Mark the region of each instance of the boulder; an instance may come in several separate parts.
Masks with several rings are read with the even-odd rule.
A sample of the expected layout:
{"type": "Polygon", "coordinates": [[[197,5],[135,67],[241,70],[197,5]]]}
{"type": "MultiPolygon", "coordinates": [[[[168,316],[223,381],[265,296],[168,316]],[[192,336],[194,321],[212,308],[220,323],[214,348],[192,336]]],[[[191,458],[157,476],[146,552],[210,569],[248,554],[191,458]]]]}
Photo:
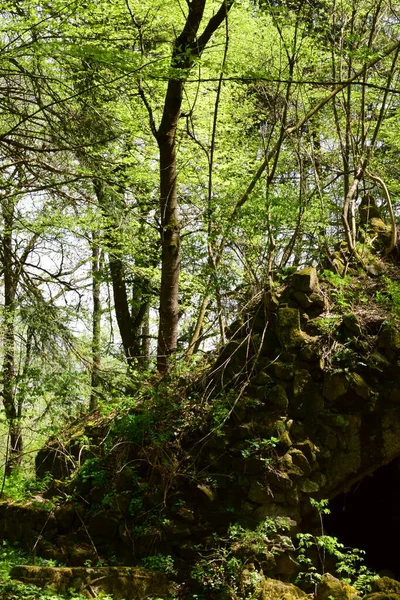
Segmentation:
{"type": "Polygon", "coordinates": [[[262,586],[261,600],[297,600],[302,599],[306,600],[308,598],[307,594],[294,585],[288,583],[284,583],[278,580],[270,579],[266,579],[262,586]]]}
{"type": "Polygon", "coordinates": [[[292,281],[292,287],[295,291],[309,293],[315,292],[318,288],[318,280],[317,273],[315,268],[312,267],[303,269],[293,274],[292,281]]]}
{"type": "Polygon", "coordinates": [[[66,568],[62,567],[16,566],[11,570],[11,577],[24,583],[43,587],[52,585],[57,592],[66,592],[72,588],[78,592],[90,598],[97,597],[100,591],[108,594],[112,593],[114,600],[147,600],[152,597],[156,598],[161,597],[166,600],[172,597],[173,587],[164,574],[156,571],[147,570],[142,568],[124,567],[97,567],[93,568],[79,567],[66,568]]]}
{"type": "Polygon", "coordinates": [[[372,593],[365,596],[364,596],[363,600],[400,600],[400,594],[393,593],[377,592],[376,593],[372,593]]]}
{"type": "Polygon", "coordinates": [[[359,599],[359,595],[356,589],[345,582],[334,577],[328,573],[323,575],[317,587],[316,600],[330,600],[333,598],[336,600],[354,600],[359,599]]]}
{"type": "Polygon", "coordinates": [[[385,576],[384,577],[380,577],[375,580],[372,584],[371,589],[372,593],[382,592],[380,593],[400,594],[400,582],[389,577],[385,576]]]}

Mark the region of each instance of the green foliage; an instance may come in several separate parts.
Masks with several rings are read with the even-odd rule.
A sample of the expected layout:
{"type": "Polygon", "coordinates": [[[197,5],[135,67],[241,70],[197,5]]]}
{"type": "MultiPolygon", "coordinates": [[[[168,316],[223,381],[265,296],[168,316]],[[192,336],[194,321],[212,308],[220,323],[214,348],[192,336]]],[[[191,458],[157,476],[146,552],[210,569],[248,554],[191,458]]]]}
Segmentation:
{"type": "MultiPolygon", "coordinates": [[[[19,548],[18,544],[9,544],[3,540],[0,552],[0,597],[4,600],[82,600],[87,597],[76,593],[72,590],[64,594],[58,594],[51,588],[42,589],[32,585],[26,585],[10,579],[9,575],[13,566],[17,565],[32,564],[32,556],[26,552],[19,548]]],[[[60,566],[55,561],[36,557],[35,562],[36,566],[60,566]]],[[[112,600],[111,596],[101,595],[102,600],[112,600]]]]}
{"type": "Polygon", "coordinates": [[[297,579],[298,582],[304,581],[308,583],[317,584],[320,580],[324,572],[325,562],[328,556],[334,561],[335,571],[340,578],[350,584],[362,593],[366,593],[370,590],[372,582],[379,576],[367,568],[364,563],[364,559],[365,551],[355,548],[347,548],[335,537],[324,535],[316,536],[306,533],[299,533],[297,536],[298,541],[297,552],[297,561],[306,569],[298,574],[297,579]],[[315,566],[313,561],[310,557],[308,551],[314,548],[317,550],[320,562],[320,570],[315,566]]]}
{"type": "MultiPolygon", "coordinates": [[[[33,477],[20,468],[15,470],[9,477],[5,478],[3,493],[5,497],[17,502],[23,502],[30,499],[35,494],[43,492],[50,486],[53,479],[52,474],[47,474],[43,479],[39,480],[33,477]]],[[[48,506],[52,505],[49,501],[48,506]]]]}
{"type": "Polygon", "coordinates": [[[252,439],[246,441],[247,447],[241,450],[242,458],[248,458],[253,456],[261,460],[266,464],[270,463],[272,459],[271,455],[271,451],[276,447],[279,442],[279,438],[271,437],[267,439],[252,439]]]}
{"type": "Polygon", "coordinates": [[[90,481],[94,486],[103,487],[107,484],[108,478],[108,474],[104,467],[104,464],[102,460],[98,458],[88,458],[82,465],[79,469],[77,473],[77,478],[84,482],[90,481]]]}
{"type": "Polygon", "coordinates": [[[347,308],[351,306],[351,302],[354,298],[354,294],[350,285],[352,280],[349,274],[343,277],[329,270],[324,270],[323,273],[325,279],[335,288],[330,291],[335,301],[335,305],[336,305],[342,308],[347,308]]]}
{"type": "Polygon", "coordinates": [[[214,551],[203,552],[208,555],[198,560],[191,572],[191,577],[207,590],[216,590],[227,593],[229,598],[240,598],[244,600],[251,600],[256,592],[262,576],[258,570],[247,570],[248,563],[257,563],[262,570],[262,563],[274,555],[293,548],[290,538],[285,534],[290,526],[285,518],[270,518],[264,520],[254,529],[248,529],[237,523],[232,524],[228,530],[226,540],[214,536],[214,551]]]}
{"type": "Polygon", "coordinates": [[[298,546],[296,550],[298,563],[305,569],[297,574],[297,582],[303,582],[316,586],[325,572],[327,562],[333,563],[335,572],[339,577],[362,593],[366,593],[370,590],[372,582],[379,576],[366,567],[364,560],[365,551],[357,548],[347,548],[335,537],[323,534],[323,515],[330,514],[328,506],[328,500],[324,499],[320,500],[310,499],[311,505],[318,511],[321,521],[321,535],[316,536],[309,533],[297,533],[298,546]],[[315,550],[317,555],[319,565],[315,565],[315,550]]]}
{"type": "Polygon", "coordinates": [[[383,279],[384,283],[384,287],[380,289],[376,292],[376,301],[379,303],[384,305],[392,311],[396,316],[400,316],[400,282],[386,277],[383,279]]]}
{"type": "Polygon", "coordinates": [[[177,573],[174,564],[174,560],[172,556],[168,555],[160,554],[150,556],[146,557],[141,560],[142,565],[146,568],[155,570],[163,572],[163,573],[172,575],[177,573]]]}
{"type": "Polygon", "coordinates": [[[150,433],[154,424],[154,416],[151,411],[141,414],[130,413],[115,419],[112,426],[112,432],[115,436],[119,437],[119,436],[136,443],[141,444],[146,436],[150,433]]]}

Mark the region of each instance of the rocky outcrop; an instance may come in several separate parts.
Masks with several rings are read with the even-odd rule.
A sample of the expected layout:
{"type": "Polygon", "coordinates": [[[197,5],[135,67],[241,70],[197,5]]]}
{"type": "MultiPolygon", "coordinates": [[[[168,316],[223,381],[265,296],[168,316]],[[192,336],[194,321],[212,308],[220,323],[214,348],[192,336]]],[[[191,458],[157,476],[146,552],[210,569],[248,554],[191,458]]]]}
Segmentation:
{"type": "Polygon", "coordinates": [[[15,566],[11,572],[11,577],[26,584],[34,585],[40,588],[51,586],[58,592],[62,593],[72,590],[88,598],[95,598],[101,593],[112,594],[114,600],[147,600],[152,597],[167,600],[173,597],[173,587],[162,573],[138,568],[118,567],[97,567],[93,568],[79,567],[71,568],[53,567],[15,566]]]}
{"type": "Polygon", "coordinates": [[[360,596],[355,588],[351,586],[344,581],[337,579],[328,573],[323,575],[317,587],[316,600],[361,600],[360,596]]]}
{"type": "MultiPolygon", "coordinates": [[[[352,290],[352,308],[340,288],[318,278],[315,268],[295,272],[285,286],[274,293],[270,290],[229,328],[230,341],[220,350],[207,374],[185,391],[182,409],[167,404],[150,415],[146,407],[139,405],[111,422],[78,428],[71,440],[54,441],[39,455],[38,468],[40,472],[64,456],[72,442],[72,459],[78,463],[85,451],[87,459],[70,484],[55,482],[48,495],[61,498],[69,496],[68,502],[55,507],[41,526],[37,550],[52,557],[59,546],[66,552],[62,559],[72,565],[82,564],[96,552],[103,556],[112,554],[127,564],[135,564],[150,552],[171,555],[184,565],[196,559],[199,548],[207,549],[213,539],[225,540],[230,523],[254,530],[260,522],[285,518],[289,534],[277,531],[262,542],[269,551],[256,557],[265,574],[289,580],[296,573],[296,563],[285,559],[290,549],[286,538],[299,530],[312,514],[318,516],[309,499],[332,498],[384,464],[400,455],[400,331],[394,318],[389,324],[381,308],[373,303],[374,292],[369,296],[368,311],[354,296],[367,293],[368,281],[358,282],[359,292],[352,290]]],[[[9,524],[18,519],[24,509],[15,506],[8,515],[9,524]]],[[[12,527],[4,525],[0,515],[0,535],[12,536],[12,527]]],[[[27,546],[33,547],[33,540],[27,539],[27,546]]],[[[58,465],[55,475],[62,473],[58,465]]]]}

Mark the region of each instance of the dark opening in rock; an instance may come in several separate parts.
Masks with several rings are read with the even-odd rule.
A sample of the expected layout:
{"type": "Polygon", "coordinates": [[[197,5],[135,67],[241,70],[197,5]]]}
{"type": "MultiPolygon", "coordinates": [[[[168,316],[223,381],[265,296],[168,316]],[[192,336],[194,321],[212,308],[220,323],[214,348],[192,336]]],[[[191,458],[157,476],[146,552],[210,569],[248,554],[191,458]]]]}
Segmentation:
{"type": "Polygon", "coordinates": [[[327,534],[336,537],[347,546],[359,548],[366,551],[365,562],[370,569],[377,571],[390,570],[396,579],[400,579],[400,564],[398,552],[393,552],[393,548],[397,546],[400,535],[400,459],[396,459],[387,465],[381,467],[370,476],[366,477],[351,488],[347,493],[339,495],[329,503],[331,514],[323,518],[327,534]]]}

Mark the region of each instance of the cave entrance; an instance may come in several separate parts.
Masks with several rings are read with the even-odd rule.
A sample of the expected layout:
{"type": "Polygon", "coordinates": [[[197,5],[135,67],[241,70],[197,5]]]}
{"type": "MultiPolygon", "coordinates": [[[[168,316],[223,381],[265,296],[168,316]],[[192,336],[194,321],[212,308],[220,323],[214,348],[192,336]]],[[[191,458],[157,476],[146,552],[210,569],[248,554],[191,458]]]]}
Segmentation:
{"type": "Polygon", "coordinates": [[[327,534],[336,537],[347,546],[359,548],[366,551],[365,562],[368,567],[375,571],[389,570],[395,578],[400,580],[400,564],[397,553],[393,553],[393,540],[395,545],[400,537],[400,457],[390,463],[379,468],[371,475],[366,477],[356,484],[345,494],[341,494],[330,501],[329,506],[331,514],[324,517],[324,525],[327,534]]]}

